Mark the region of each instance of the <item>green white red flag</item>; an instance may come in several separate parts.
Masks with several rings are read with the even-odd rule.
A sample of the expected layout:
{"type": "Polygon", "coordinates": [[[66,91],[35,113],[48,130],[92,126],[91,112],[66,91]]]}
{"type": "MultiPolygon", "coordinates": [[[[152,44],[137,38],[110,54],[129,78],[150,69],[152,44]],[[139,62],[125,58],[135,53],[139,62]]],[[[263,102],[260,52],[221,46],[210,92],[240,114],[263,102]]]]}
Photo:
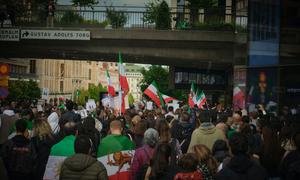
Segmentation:
{"type": "Polygon", "coordinates": [[[174,98],[166,95],[165,94],[161,94],[163,99],[165,103],[169,103],[171,101],[176,100],[178,100],[174,98]]]}
{"type": "Polygon", "coordinates": [[[197,96],[197,100],[196,105],[197,103],[198,108],[202,108],[202,107],[206,102],[207,100],[205,95],[203,91],[201,91],[201,93],[197,96]]]}
{"type": "Polygon", "coordinates": [[[135,151],[135,144],[131,141],[125,136],[121,135],[109,135],[103,139],[102,140],[99,145],[97,155],[98,159],[105,167],[107,171],[109,178],[109,180],[129,180],[130,178],[130,173],[129,171],[131,163],[132,162],[135,151]]]}
{"type": "Polygon", "coordinates": [[[120,89],[119,94],[121,102],[120,105],[121,103],[121,111],[124,115],[125,111],[125,97],[128,93],[129,91],[129,87],[128,82],[126,76],[125,68],[122,62],[121,52],[119,52],[119,75],[120,89]]]}
{"type": "Polygon", "coordinates": [[[108,88],[108,92],[113,98],[116,94],[116,93],[111,81],[111,80],[108,70],[106,70],[106,76],[108,84],[107,88],[108,86],[107,90],[108,88]]]}
{"type": "Polygon", "coordinates": [[[196,95],[196,90],[194,82],[192,82],[191,87],[191,88],[188,99],[188,103],[191,109],[192,108],[193,108],[195,104],[194,100],[193,100],[196,95]]]}
{"type": "Polygon", "coordinates": [[[163,106],[162,105],[159,91],[157,87],[157,85],[155,81],[153,81],[147,88],[146,90],[145,88],[144,94],[145,94],[159,107],[163,106]]]}

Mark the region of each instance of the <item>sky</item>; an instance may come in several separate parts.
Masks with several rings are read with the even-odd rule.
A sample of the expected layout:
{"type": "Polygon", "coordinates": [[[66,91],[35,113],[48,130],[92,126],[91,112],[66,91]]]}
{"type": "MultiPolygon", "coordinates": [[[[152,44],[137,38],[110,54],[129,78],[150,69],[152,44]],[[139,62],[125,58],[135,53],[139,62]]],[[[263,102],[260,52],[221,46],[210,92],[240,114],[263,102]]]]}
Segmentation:
{"type": "MultiPolygon", "coordinates": [[[[125,6],[123,5],[130,6],[145,6],[145,3],[151,1],[149,0],[98,0],[100,3],[100,5],[104,5],[103,1],[104,2],[106,2],[106,4],[110,5],[112,2],[113,6],[123,6],[125,6]]],[[[58,3],[61,4],[71,4],[71,0],[58,0],[58,3]]],[[[170,0],[167,0],[165,1],[169,3],[170,0]]]]}

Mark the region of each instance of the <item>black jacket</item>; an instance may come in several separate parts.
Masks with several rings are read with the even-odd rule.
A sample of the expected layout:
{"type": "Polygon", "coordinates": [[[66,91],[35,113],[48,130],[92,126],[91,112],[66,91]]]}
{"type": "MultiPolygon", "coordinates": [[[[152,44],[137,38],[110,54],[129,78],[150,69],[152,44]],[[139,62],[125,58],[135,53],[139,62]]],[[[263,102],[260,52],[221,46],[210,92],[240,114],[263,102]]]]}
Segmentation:
{"type": "Polygon", "coordinates": [[[61,118],[59,122],[61,128],[62,130],[63,125],[67,123],[68,122],[73,122],[77,124],[78,123],[82,120],[81,119],[80,115],[75,113],[76,112],[70,111],[65,112],[67,113],[62,114],[61,118]]]}
{"type": "Polygon", "coordinates": [[[235,156],[229,161],[228,165],[224,167],[221,171],[216,174],[216,180],[262,180],[266,180],[267,179],[267,175],[264,169],[260,166],[251,160],[245,155],[239,155],[235,156]]]}
{"type": "Polygon", "coordinates": [[[295,151],[291,151],[283,160],[280,166],[280,170],[281,178],[284,180],[294,180],[299,179],[300,175],[300,152],[296,150],[295,151]]]}
{"type": "Polygon", "coordinates": [[[29,139],[28,139],[21,135],[17,135],[3,145],[2,154],[3,160],[6,167],[9,179],[17,180],[21,179],[23,180],[32,179],[35,168],[36,154],[35,149],[29,139]]]}
{"type": "Polygon", "coordinates": [[[38,137],[33,137],[31,140],[34,147],[36,151],[37,155],[36,168],[35,167],[34,178],[36,180],[42,180],[44,175],[45,170],[52,146],[57,142],[55,138],[53,137],[47,137],[43,139],[41,139],[38,137]]]}

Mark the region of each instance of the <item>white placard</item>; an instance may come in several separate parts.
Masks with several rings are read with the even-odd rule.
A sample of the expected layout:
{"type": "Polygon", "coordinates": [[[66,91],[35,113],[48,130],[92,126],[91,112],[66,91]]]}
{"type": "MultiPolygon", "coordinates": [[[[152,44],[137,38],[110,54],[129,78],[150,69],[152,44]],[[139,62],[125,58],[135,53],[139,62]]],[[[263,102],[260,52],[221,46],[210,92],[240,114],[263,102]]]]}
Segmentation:
{"type": "Polygon", "coordinates": [[[91,111],[95,110],[96,108],[96,104],[94,99],[88,99],[88,102],[86,104],[86,110],[91,111]]]}
{"type": "Polygon", "coordinates": [[[47,100],[48,100],[49,94],[49,89],[47,88],[43,88],[42,91],[42,99],[47,100]]]}
{"type": "Polygon", "coordinates": [[[153,110],[153,102],[152,101],[148,101],[146,104],[146,109],[149,110],[153,110]]]}
{"type": "Polygon", "coordinates": [[[58,30],[33,30],[27,29],[29,30],[21,30],[21,39],[37,39],[56,40],[90,40],[90,31],[76,31],[58,30]]]}
{"type": "Polygon", "coordinates": [[[20,39],[19,33],[19,29],[14,29],[0,28],[0,41],[19,41],[20,39]]]}

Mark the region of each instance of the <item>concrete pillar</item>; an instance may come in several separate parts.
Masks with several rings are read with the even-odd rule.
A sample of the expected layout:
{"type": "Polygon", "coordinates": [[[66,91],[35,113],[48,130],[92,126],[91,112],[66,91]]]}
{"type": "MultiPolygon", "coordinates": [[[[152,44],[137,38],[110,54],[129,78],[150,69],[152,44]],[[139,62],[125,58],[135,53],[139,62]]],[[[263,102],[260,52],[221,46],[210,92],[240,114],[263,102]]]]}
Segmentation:
{"type": "Polygon", "coordinates": [[[168,89],[174,89],[175,87],[175,67],[173,66],[169,66],[169,80],[168,89]]]}

